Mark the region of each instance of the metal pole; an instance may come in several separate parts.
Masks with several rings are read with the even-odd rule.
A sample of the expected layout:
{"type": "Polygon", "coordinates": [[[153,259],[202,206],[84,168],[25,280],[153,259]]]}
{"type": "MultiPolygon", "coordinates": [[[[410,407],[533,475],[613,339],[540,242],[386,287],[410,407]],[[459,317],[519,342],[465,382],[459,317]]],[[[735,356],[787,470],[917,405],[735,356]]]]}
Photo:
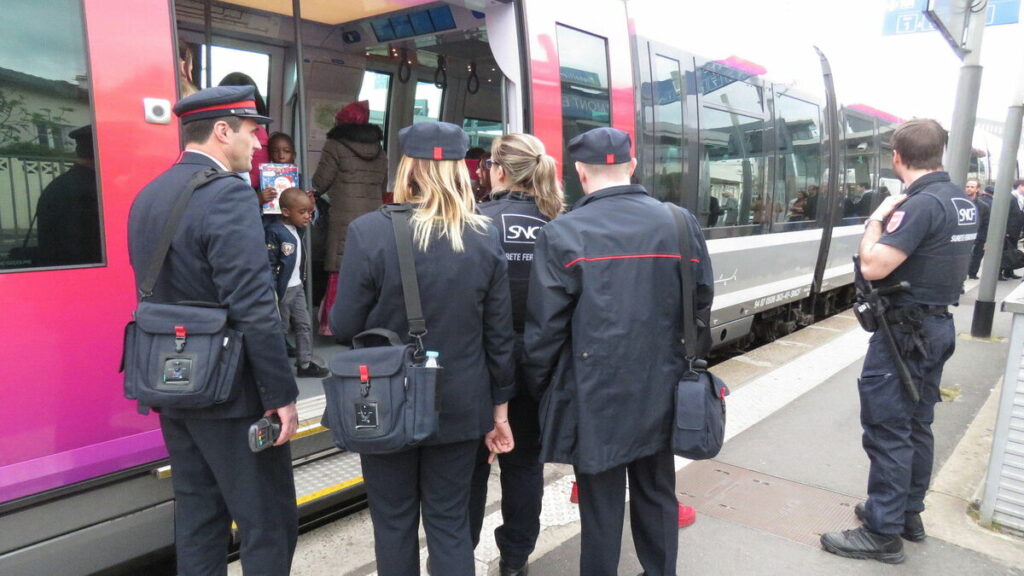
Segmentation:
{"type": "Polygon", "coordinates": [[[1020,65],[1017,82],[1004,127],[1003,140],[990,216],[988,234],[985,241],[986,255],[983,262],[982,274],[978,297],[975,304],[971,332],[973,337],[986,338],[990,336],[994,316],[996,284],[1000,269],[1007,219],[1011,202],[1016,200],[1010,192],[1016,169],[1016,161],[1021,139],[1022,120],[1024,122],[1024,65],[1020,65]]]}
{"type": "Polygon", "coordinates": [[[965,186],[971,154],[978,99],[982,80],[981,50],[985,21],[987,1],[983,1],[975,8],[971,0],[965,0],[967,10],[972,10],[967,31],[966,51],[960,73],[951,128],[946,165],[952,182],[962,187],[965,186]]]}
{"type": "Polygon", "coordinates": [[[212,15],[211,0],[205,0],[204,5],[204,37],[205,71],[206,88],[212,87],[212,15]]]}
{"type": "MultiPolygon", "coordinates": [[[[303,172],[303,186],[307,189],[312,189],[312,171],[308,161],[308,142],[304,79],[304,59],[301,8],[301,0],[292,0],[295,43],[296,69],[296,88],[298,117],[293,127],[293,138],[296,145],[296,159],[303,172]]],[[[318,304],[313,302],[312,293],[312,258],[307,256],[305,260],[305,268],[306,277],[310,279],[305,285],[306,304],[312,321],[314,334],[319,331],[319,316],[313,313],[314,307],[318,304]]],[[[310,227],[308,226],[303,230],[304,244],[303,248],[308,256],[312,240],[310,227]]]]}

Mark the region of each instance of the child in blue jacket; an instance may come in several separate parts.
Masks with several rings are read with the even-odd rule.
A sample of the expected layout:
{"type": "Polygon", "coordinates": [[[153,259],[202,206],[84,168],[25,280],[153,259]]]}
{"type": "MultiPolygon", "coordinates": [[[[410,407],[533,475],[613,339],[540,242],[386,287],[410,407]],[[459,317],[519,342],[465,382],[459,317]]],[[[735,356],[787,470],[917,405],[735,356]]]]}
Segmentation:
{"type": "Polygon", "coordinates": [[[271,220],[265,225],[266,242],[277,295],[283,331],[286,335],[290,325],[295,334],[297,353],[297,377],[324,378],[330,373],[327,369],[312,362],[312,332],[303,283],[305,279],[304,253],[299,231],[311,222],[314,209],[314,202],[305,191],[297,188],[289,188],[281,193],[279,203],[282,212],[279,217],[271,220]]]}

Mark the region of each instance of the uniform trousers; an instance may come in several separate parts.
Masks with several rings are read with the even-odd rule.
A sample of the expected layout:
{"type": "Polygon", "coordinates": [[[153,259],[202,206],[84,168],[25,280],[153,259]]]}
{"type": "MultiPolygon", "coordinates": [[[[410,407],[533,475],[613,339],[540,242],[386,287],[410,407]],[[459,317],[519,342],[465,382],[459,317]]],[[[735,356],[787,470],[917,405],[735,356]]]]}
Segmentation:
{"type": "Polygon", "coordinates": [[[289,444],[269,448],[259,453],[252,453],[248,445],[248,428],[257,418],[225,419],[184,419],[161,416],[161,429],[170,456],[175,503],[175,543],[178,573],[182,576],[224,576],[227,572],[227,557],[232,519],[236,522],[239,531],[241,564],[246,576],[288,576],[297,538],[297,512],[289,444]]]}
{"type": "Polygon", "coordinates": [[[415,576],[419,574],[419,551],[418,532],[421,509],[433,575],[474,576],[475,569],[468,517],[468,502],[475,457],[479,440],[418,447],[393,454],[379,455],[360,455],[374,533],[377,573],[381,576],[415,576]]]}
{"type": "Polygon", "coordinates": [[[934,453],[934,440],[931,429],[934,418],[934,406],[940,399],[939,385],[944,364],[955,349],[955,334],[952,317],[947,314],[926,316],[922,319],[919,334],[926,354],[912,348],[912,328],[903,324],[893,324],[893,332],[910,372],[918,386],[921,401],[914,403],[906,392],[898,374],[891,350],[881,331],[872,334],[858,386],[861,404],[862,444],[870,460],[865,523],[872,531],[884,534],[899,534],[903,531],[905,513],[924,511],[924,498],[930,482],[934,453]]]}
{"type": "MultiPolygon", "coordinates": [[[[530,396],[518,396],[509,401],[508,416],[515,442],[513,451],[497,456],[500,467],[502,525],[495,529],[494,536],[502,559],[508,566],[516,568],[525,565],[534,549],[540,528],[540,517],[544,485],[543,464],[540,460],[540,433],[537,402],[530,396]]],[[[472,484],[470,500],[470,522],[474,549],[480,540],[488,488],[487,483],[491,466],[486,462],[490,452],[482,441],[479,446],[472,484]]]]}
{"type": "Polygon", "coordinates": [[[286,335],[290,326],[296,336],[296,359],[299,366],[304,366],[311,362],[312,356],[312,330],[310,317],[306,303],[304,285],[299,285],[287,287],[284,297],[278,303],[282,324],[283,331],[286,335]]]}
{"type": "Polygon", "coordinates": [[[673,454],[667,445],[662,451],[595,474],[577,474],[581,523],[581,547],[580,574],[588,576],[616,576],[619,562],[624,515],[627,475],[629,480],[630,500],[630,526],[636,551],[646,576],[675,576],[678,547],[678,506],[675,494],[675,474],[673,454]]]}

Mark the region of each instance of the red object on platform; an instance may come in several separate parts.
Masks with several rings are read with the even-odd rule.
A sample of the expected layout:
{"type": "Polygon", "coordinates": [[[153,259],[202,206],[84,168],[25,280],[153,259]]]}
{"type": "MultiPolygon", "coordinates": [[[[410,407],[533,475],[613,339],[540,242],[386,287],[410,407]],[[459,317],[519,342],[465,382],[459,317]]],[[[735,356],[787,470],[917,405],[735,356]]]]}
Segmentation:
{"type": "Polygon", "coordinates": [[[570,503],[578,504],[579,499],[578,492],[578,486],[575,480],[572,484],[572,488],[570,498],[570,503]]]}
{"type": "Polygon", "coordinates": [[[678,525],[680,529],[691,525],[696,521],[696,512],[694,508],[679,503],[678,508],[678,525]]]}

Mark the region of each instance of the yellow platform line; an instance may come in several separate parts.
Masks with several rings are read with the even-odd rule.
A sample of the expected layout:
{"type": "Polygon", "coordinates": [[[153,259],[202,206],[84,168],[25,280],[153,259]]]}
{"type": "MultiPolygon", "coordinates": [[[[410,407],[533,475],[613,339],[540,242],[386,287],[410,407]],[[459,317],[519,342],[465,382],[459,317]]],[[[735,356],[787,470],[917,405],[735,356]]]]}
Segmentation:
{"type": "Polygon", "coordinates": [[[296,499],[297,506],[301,506],[307,503],[324,497],[362,483],[364,480],[361,475],[352,479],[314,492],[296,499]]]}

